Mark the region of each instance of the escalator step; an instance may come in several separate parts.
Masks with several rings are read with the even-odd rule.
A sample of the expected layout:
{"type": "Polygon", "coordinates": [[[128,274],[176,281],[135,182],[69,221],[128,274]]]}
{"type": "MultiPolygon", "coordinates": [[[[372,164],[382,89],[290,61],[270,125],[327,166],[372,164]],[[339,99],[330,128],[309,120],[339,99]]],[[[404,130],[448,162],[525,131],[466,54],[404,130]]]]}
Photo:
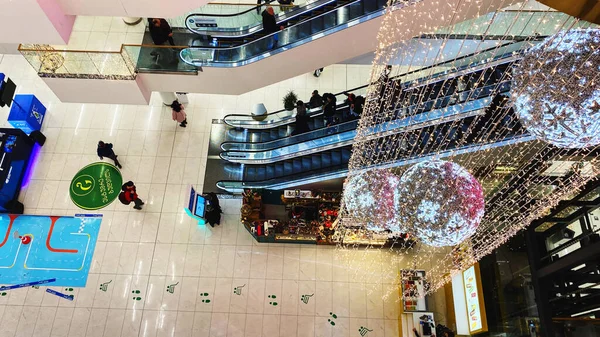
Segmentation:
{"type": "Polygon", "coordinates": [[[256,180],[256,168],[254,167],[247,167],[246,169],[245,180],[253,181],[256,180]]]}
{"type": "Polygon", "coordinates": [[[322,166],[321,159],[321,155],[319,154],[314,154],[312,155],[311,156],[311,167],[313,170],[320,169],[322,166]]]}
{"type": "Polygon", "coordinates": [[[314,156],[309,156],[311,157],[302,157],[302,171],[310,171],[312,168],[312,157],[314,156]]]}
{"type": "Polygon", "coordinates": [[[261,167],[257,167],[256,181],[257,180],[265,180],[266,178],[266,168],[263,166],[259,166],[261,167]]]}
{"type": "Polygon", "coordinates": [[[302,163],[301,159],[297,158],[294,158],[292,162],[293,169],[293,173],[298,173],[302,172],[302,163]]]}
{"type": "Polygon", "coordinates": [[[325,168],[331,166],[331,153],[329,152],[323,152],[321,155],[322,168],[325,168]]]}
{"type": "Polygon", "coordinates": [[[266,179],[270,179],[275,178],[275,167],[272,165],[267,165],[266,168],[266,179]]]}
{"type": "Polygon", "coordinates": [[[279,163],[275,165],[275,177],[280,177],[284,175],[284,167],[282,163],[279,163]]]}
{"type": "Polygon", "coordinates": [[[336,166],[342,164],[341,155],[341,151],[337,150],[335,150],[331,152],[331,161],[332,165],[336,166]]]}
{"type": "Polygon", "coordinates": [[[346,148],[342,148],[341,152],[342,160],[343,163],[348,163],[350,159],[351,155],[351,150],[346,148]]]}
{"type": "Polygon", "coordinates": [[[293,174],[293,166],[291,162],[289,161],[285,161],[283,164],[283,175],[287,176],[293,174]]]}

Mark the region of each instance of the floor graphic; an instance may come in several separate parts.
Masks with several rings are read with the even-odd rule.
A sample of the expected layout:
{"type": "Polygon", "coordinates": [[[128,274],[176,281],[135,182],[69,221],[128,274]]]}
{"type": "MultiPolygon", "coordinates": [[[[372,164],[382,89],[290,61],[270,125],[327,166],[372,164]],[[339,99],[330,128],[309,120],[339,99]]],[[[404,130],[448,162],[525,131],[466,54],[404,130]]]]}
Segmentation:
{"type": "Polygon", "coordinates": [[[81,287],[85,286],[94,251],[99,230],[102,219],[99,215],[69,217],[51,216],[14,215],[0,215],[0,260],[0,284],[12,285],[36,282],[41,280],[56,279],[51,285],[65,287],[81,287]]]}
{"type": "Polygon", "coordinates": [[[361,326],[358,331],[359,331],[359,332],[361,336],[362,337],[366,336],[369,333],[367,332],[371,332],[374,330],[371,330],[363,326],[361,326]]]}
{"type": "Polygon", "coordinates": [[[337,315],[331,312],[329,314],[331,318],[327,320],[329,321],[328,322],[333,326],[335,326],[336,325],[335,320],[336,318],[337,320],[337,315]]]}

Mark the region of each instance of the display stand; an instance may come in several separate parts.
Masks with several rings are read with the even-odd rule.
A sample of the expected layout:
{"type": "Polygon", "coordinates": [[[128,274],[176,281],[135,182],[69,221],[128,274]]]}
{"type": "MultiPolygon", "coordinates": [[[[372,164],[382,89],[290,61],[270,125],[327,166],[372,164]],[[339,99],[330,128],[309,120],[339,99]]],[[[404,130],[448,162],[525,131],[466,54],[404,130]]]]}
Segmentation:
{"type": "Polygon", "coordinates": [[[241,211],[242,223],[258,242],[300,243],[307,244],[334,244],[333,237],[337,223],[340,192],[332,192],[302,191],[297,190],[283,191],[279,193],[279,200],[271,200],[267,204],[259,191],[245,190],[243,197],[243,205],[241,211]]]}
{"type": "Polygon", "coordinates": [[[45,106],[33,95],[15,95],[13,101],[14,105],[12,105],[8,118],[8,122],[14,127],[20,129],[29,135],[34,131],[39,131],[42,125],[46,110],[45,106]]]}

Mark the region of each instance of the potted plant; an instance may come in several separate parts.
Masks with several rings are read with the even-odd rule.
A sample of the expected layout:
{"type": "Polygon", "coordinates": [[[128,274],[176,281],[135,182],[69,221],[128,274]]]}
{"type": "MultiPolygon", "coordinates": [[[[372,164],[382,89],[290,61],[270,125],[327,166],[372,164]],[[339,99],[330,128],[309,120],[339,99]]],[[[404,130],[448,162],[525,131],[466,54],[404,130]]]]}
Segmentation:
{"type": "Polygon", "coordinates": [[[297,95],[295,94],[293,90],[291,90],[284,96],[283,101],[285,110],[291,111],[292,110],[296,107],[296,103],[298,99],[297,95]]]}

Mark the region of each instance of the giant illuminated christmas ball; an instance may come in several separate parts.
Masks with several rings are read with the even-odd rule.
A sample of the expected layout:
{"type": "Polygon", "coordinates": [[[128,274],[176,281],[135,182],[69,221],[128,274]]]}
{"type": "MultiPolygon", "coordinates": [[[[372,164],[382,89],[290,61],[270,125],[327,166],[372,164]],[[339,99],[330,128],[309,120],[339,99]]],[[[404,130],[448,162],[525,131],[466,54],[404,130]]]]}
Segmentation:
{"type": "Polygon", "coordinates": [[[455,163],[437,160],[417,163],[410,168],[401,176],[398,192],[398,207],[400,219],[414,235],[427,245],[440,247],[445,246],[453,246],[459,244],[469,237],[474,234],[484,214],[485,201],[481,184],[466,169],[455,163]]]}
{"type": "Polygon", "coordinates": [[[561,32],[548,38],[527,51],[519,65],[513,71],[514,83],[511,89],[511,95],[514,100],[514,109],[524,126],[539,139],[559,147],[568,148],[582,148],[600,144],[600,79],[596,76],[600,70],[600,29],[574,29],[561,32]]]}
{"type": "Polygon", "coordinates": [[[401,232],[399,226],[398,228],[396,207],[397,203],[397,189],[399,178],[388,170],[384,169],[374,169],[352,175],[347,179],[344,186],[343,201],[348,216],[352,218],[355,223],[363,225],[372,230],[391,230],[395,232],[401,232]]]}

